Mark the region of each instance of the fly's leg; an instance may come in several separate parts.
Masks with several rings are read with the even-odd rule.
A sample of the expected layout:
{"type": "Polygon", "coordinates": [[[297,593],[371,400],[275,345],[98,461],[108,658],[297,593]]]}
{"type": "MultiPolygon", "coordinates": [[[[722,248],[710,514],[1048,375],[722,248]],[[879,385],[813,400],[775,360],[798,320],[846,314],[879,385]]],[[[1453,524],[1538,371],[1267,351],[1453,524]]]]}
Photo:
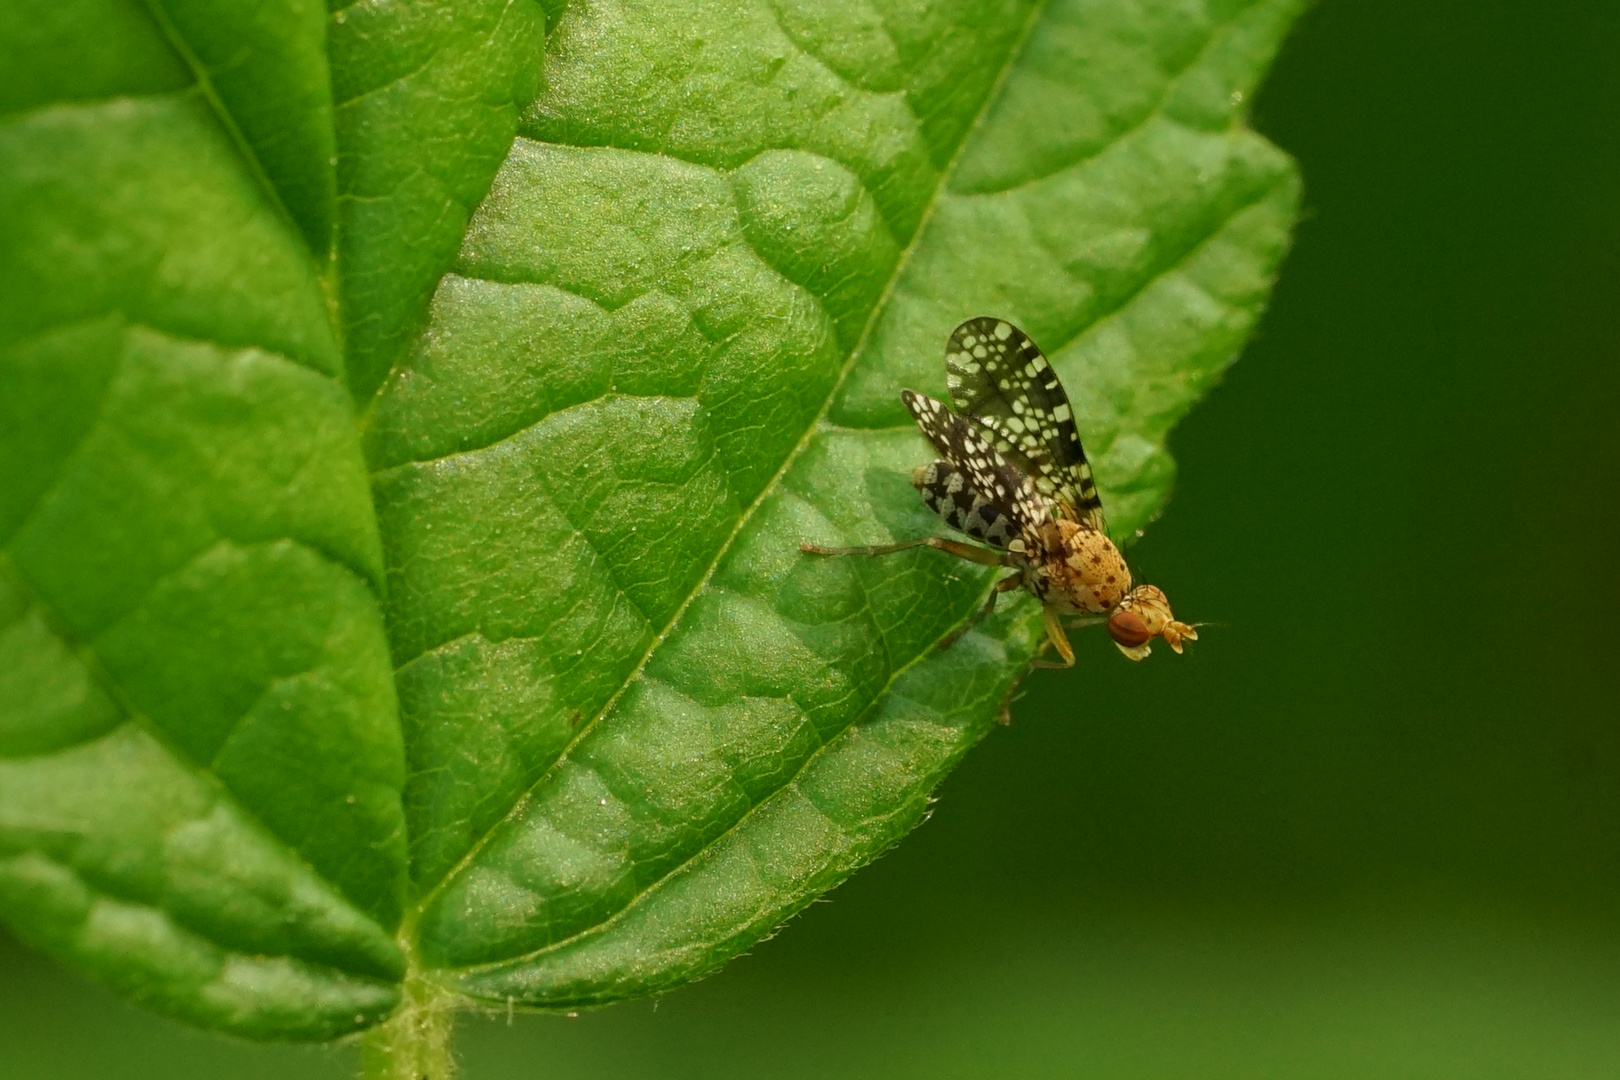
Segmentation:
{"type": "Polygon", "coordinates": [[[1022,574],[1016,573],[998,581],[989,594],[985,603],[970,617],[938,643],[937,648],[941,650],[947,649],[963,636],[974,628],[986,617],[993,612],[1000,595],[1018,588],[1022,583],[1022,574]]]}
{"type": "Polygon", "coordinates": [[[1066,628],[1070,630],[1104,624],[1109,621],[1109,617],[1104,615],[1080,617],[1073,619],[1066,624],[1066,628]]]}
{"type": "MultiPolygon", "coordinates": [[[[807,543],[801,544],[801,550],[807,553],[825,555],[885,555],[922,546],[927,546],[978,564],[999,567],[1007,565],[1006,557],[1002,552],[939,537],[930,537],[891,545],[841,548],[833,548],[807,543]]],[[[1016,573],[997,582],[984,605],[967,620],[938,643],[940,649],[946,649],[993,611],[999,595],[1017,588],[1022,582],[1022,573],[1016,573]]]]}
{"type": "Polygon", "coordinates": [[[999,566],[1005,565],[1005,557],[1001,552],[939,537],[929,537],[922,539],[887,545],[838,548],[802,543],[801,550],[806,553],[824,555],[885,555],[922,546],[929,546],[966,560],[984,565],[999,566]]]}
{"type": "Polygon", "coordinates": [[[1048,638],[1063,658],[1062,663],[1038,659],[1032,662],[1032,667],[1059,669],[1072,667],[1075,659],[1060,618],[1049,606],[1043,609],[1043,618],[1048,638]]]}

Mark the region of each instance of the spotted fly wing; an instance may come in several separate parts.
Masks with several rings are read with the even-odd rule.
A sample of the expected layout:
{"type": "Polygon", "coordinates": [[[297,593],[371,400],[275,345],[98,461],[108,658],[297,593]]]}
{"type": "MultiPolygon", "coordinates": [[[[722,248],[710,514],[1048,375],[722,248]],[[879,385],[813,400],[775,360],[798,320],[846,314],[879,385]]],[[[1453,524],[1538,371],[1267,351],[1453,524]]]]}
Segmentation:
{"type": "Polygon", "coordinates": [[[952,413],[941,401],[903,389],[900,396],[923,433],[934,446],[946,463],[965,477],[970,509],[975,498],[992,508],[996,515],[1010,518],[1026,550],[1033,552],[1041,546],[1040,526],[1049,517],[1051,503],[1036,490],[1032,481],[991,446],[984,430],[966,418],[952,413]]]}
{"type": "Polygon", "coordinates": [[[985,498],[974,489],[965,472],[949,462],[940,459],[920,468],[913,474],[912,481],[927,506],[938,514],[947,526],[972,538],[1000,549],[1006,549],[1014,538],[1023,536],[1022,530],[1012,515],[1003,511],[998,504],[985,498]]]}
{"type": "Polygon", "coordinates": [[[957,410],[990,431],[993,448],[1016,469],[1030,477],[1039,493],[1057,502],[1064,515],[1098,532],[1107,532],[1101,503],[1073,418],[1071,406],[1054,370],[1034,342],[1008,321],[981,316],[962,323],[951,334],[946,351],[947,385],[957,410]]]}

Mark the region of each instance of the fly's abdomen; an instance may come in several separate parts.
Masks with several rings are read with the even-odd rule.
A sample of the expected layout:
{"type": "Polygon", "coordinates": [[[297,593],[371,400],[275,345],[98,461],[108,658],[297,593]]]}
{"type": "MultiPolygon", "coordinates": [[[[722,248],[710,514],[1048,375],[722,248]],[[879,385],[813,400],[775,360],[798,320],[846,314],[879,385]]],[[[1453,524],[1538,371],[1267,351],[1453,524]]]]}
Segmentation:
{"type": "Polygon", "coordinates": [[[942,460],[919,467],[913,472],[912,483],[919,491],[926,505],[938,513],[947,526],[968,536],[999,548],[1005,548],[1014,534],[1014,524],[1010,516],[975,491],[963,471],[942,460]]]}

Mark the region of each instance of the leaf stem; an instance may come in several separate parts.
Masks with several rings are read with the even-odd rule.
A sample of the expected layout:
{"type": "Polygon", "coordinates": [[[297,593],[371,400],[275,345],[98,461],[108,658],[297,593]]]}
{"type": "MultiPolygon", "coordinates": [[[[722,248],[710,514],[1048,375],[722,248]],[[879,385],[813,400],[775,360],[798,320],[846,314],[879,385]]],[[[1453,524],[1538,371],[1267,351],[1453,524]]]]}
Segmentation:
{"type": "Polygon", "coordinates": [[[456,1070],[450,1042],[454,1023],[455,998],[421,979],[411,978],[406,981],[404,1002],[393,1018],[368,1032],[362,1038],[362,1080],[450,1080],[456,1070]]]}

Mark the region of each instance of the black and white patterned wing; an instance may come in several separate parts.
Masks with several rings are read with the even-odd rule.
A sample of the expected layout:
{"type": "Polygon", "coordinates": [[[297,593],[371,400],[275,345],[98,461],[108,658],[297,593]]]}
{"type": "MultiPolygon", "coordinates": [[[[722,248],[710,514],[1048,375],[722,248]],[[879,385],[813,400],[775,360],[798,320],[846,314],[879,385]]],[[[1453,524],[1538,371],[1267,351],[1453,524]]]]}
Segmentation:
{"type": "Polygon", "coordinates": [[[992,432],[991,444],[1012,465],[1032,478],[1038,492],[1058,503],[1064,515],[1099,532],[1107,532],[1101,504],[1073,418],[1071,406],[1054,370],[1034,342],[1008,321],[981,316],[962,323],[951,333],[946,352],[947,384],[957,410],[992,432]]]}
{"type": "Polygon", "coordinates": [[[997,503],[979,494],[972,486],[965,472],[949,462],[940,459],[914,470],[912,481],[927,506],[938,514],[947,526],[974,539],[1003,550],[1007,549],[1015,538],[1023,539],[1023,531],[1012,515],[1004,512],[997,503]]]}
{"type": "Polygon", "coordinates": [[[1052,504],[1037,491],[1031,478],[1023,474],[989,444],[988,433],[967,418],[954,414],[941,401],[903,389],[900,396],[921,430],[948,464],[961,472],[972,492],[994,509],[996,513],[1010,519],[1016,528],[1016,537],[1023,540],[1025,549],[1032,552],[1041,546],[1040,527],[1050,514],[1052,504]]]}

